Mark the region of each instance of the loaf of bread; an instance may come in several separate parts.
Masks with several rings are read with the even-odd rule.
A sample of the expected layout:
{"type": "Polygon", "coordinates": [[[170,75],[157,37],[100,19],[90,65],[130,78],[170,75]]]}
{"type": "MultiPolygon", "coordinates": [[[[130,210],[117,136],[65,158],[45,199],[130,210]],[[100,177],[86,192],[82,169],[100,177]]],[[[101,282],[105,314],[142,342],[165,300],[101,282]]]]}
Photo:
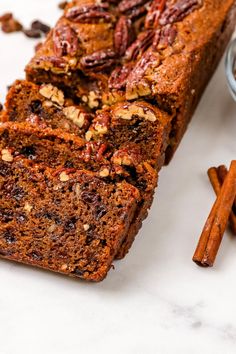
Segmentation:
{"type": "Polygon", "coordinates": [[[221,57],[235,27],[236,19],[236,4],[234,0],[123,0],[119,1],[75,0],[67,5],[63,15],[26,68],[26,81],[16,81],[8,94],[4,111],[1,115],[0,134],[0,185],[3,203],[0,212],[0,256],[95,281],[103,279],[110,267],[114,258],[123,258],[128,251],[151,206],[159,172],[164,163],[168,163],[180,142],[202,94],[221,57]],[[39,197],[43,191],[45,199],[39,197]]]}

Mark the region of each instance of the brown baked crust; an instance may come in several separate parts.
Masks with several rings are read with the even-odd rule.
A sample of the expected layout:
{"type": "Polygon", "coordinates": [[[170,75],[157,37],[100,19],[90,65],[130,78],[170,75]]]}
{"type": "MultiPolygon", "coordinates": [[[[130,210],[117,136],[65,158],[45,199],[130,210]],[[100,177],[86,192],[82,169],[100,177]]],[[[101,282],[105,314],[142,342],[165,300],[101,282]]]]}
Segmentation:
{"type": "Polygon", "coordinates": [[[105,277],[133,219],[139,197],[138,190],[124,181],[116,184],[103,181],[99,179],[91,172],[81,170],[64,174],[59,170],[50,169],[42,165],[37,165],[28,160],[17,157],[10,162],[0,161],[0,194],[1,198],[0,219],[0,257],[40,267],[87,280],[100,281],[105,277]]]}

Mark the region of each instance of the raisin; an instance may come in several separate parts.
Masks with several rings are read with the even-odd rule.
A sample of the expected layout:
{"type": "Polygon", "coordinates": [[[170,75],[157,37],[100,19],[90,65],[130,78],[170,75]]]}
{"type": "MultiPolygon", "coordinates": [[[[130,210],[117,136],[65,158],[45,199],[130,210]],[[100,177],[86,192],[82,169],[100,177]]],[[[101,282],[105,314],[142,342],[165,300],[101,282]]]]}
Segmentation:
{"type": "Polygon", "coordinates": [[[80,277],[81,275],[82,277],[85,271],[82,270],[77,267],[76,269],[75,267],[75,270],[73,272],[74,275],[80,277]]]}
{"type": "Polygon", "coordinates": [[[64,228],[65,232],[68,232],[75,229],[76,227],[76,225],[77,219],[74,217],[70,219],[65,222],[64,228]]]}
{"type": "Polygon", "coordinates": [[[10,175],[11,171],[11,168],[5,164],[4,163],[0,163],[0,176],[5,177],[9,175],[10,175]]]}
{"type": "Polygon", "coordinates": [[[32,112],[32,113],[37,114],[41,113],[42,105],[41,101],[39,100],[34,100],[36,101],[32,101],[31,105],[30,103],[30,108],[32,112]]]}
{"type": "Polygon", "coordinates": [[[34,260],[41,261],[43,259],[42,255],[35,251],[33,251],[29,256],[33,258],[34,260]]]}
{"type": "Polygon", "coordinates": [[[41,32],[39,30],[33,29],[24,29],[23,32],[28,38],[41,38],[41,32]]]}
{"type": "Polygon", "coordinates": [[[50,29],[50,26],[47,25],[38,20],[36,20],[32,22],[31,27],[33,29],[38,30],[46,34],[50,31],[51,27],[50,29]]]}
{"type": "Polygon", "coordinates": [[[85,203],[89,204],[93,204],[97,203],[100,199],[100,196],[97,194],[93,192],[91,192],[83,191],[81,194],[81,198],[85,203]]]}
{"type": "Polygon", "coordinates": [[[16,218],[17,222],[22,223],[24,223],[27,219],[26,215],[24,213],[20,213],[16,215],[16,218]]]}
{"type": "Polygon", "coordinates": [[[10,230],[6,230],[3,234],[3,238],[5,239],[6,243],[11,244],[16,242],[16,240],[11,231],[10,230]]]}
{"type": "Polygon", "coordinates": [[[105,206],[101,204],[99,204],[95,206],[95,208],[94,212],[96,220],[98,220],[102,218],[107,212],[107,210],[105,206]]]}
{"type": "Polygon", "coordinates": [[[13,216],[14,216],[12,211],[8,210],[0,209],[0,219],[3,220],[1,221],[6,223],[11,221],[13,220],[13,216]]]}
{"type": "Polygon", "coordinates": [[[35,157],[36,152],[34,147],[32,146],[25,146],[27,147],[23,147],[20,151],[20,153],[19,151],[20,155],[23,155],[27,157],[28,159],[33,160],[35,157]]]}

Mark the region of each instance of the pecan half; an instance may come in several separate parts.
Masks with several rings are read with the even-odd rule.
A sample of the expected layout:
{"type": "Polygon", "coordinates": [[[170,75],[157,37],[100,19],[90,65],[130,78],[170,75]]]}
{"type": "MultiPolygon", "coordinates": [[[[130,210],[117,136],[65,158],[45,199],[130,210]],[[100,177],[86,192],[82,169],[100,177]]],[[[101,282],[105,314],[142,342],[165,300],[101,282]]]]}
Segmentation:
{"type": "Polygon", "coordinates": [[[75,6],[68,9],[65,16],[68,19],[74,22],[81,23],[95,23],[103,21],[104,22],[111,22],[114,20],[114,16],[106,10],[108,9],[109,5],[106,3],[102,3],[99,5],[89,5],[75,6]]]}
{"type": "Polygon", "coordinates": [[[39,65],[42,63],[48,62],[52,64],[55,67],[61,69],[66,69],[67,65],[68,65],[67,61],[62,58],[55,56],[41,56],[36,60],[36,64],[39,65]]]}
{"type": "Polygon", "coordinates": [[[148,2],[150,0],[123,0],[119,3],[118,8],[118,9],[121,13],[125,13],[130,11],[137,7],[141,6],[148,2]]]}
{"type": "Polygon", "coordinates": [[[154,32],[151,30],[147,30],[146,32],[142,32],[135,41],[131,45],[126,51],[125,55],[125,59],[129,61],[130,60],[134,60],[140,55],[141,55],[151,46],[154,35],[154,32]]]}
{"type": "Polygon", "coordinates": [[[159,50],[164,49],[173,44],[177,35],[177,30],[175,26],[169,24],[162,28],[158,30],[157,31],[154,38],[152,48],[155,50],[159,50]]]}
{"type": "Polygon", "coordinates": [[[116,25],[115,31],[114,34],[114,44],[116,52],[121,56],[124,55],[126,50],[134,38],[134,31],[133,29],[131,20],[129,19],[125,16],[121,16],[116,25]]]}
{"type": "Polygon", "coordinates": [[[93,54],[82,57],[80,63],[81,63],[81,67],[85,70],[89,70],[98,71],[103,70],[109,68],[115,63],[116,59],[116,54],[113,50],[109,49],[105,50],[103,50],[95,52],[93,54]]]}
{"type": "Polygon", "coordinates": [[[109,79],[109,88],[119,90],[125,88],[126,84],[126,81],[129,75],[132,70],[133,65],[132,63],[128,63],[120,67],[118,67],[113,70],[109,79]]]}
{"type": "Polygon", "coordinates": [[[181,20],[195,10],[201,6],[202,6],[202,0],[178,0],[173,6],[169,7],[163,12],[161,17],[159,21],[161,25],[165,25],[169,23],[173,23],[181,20]]]}
{"type": "Polygon", "coordinates": [[[151,5],[148,11],[145,21],[145,28],[155,28],[157,27],[159,23],[159,19],[161,14],[164,10],[166,4],[166,0],[154,0],[151,5]]]}
{"type": "Polygon", "coordinates": [[[63,56],[69,55],[74,56],[78,51],[80,47],[79,44],[79,40],[76,32],[71,27],[67,25],[62,25],[64,26],[58,26],[54,29],[53,36],[53,48],[56,55],[60,57],[63,56]]]}

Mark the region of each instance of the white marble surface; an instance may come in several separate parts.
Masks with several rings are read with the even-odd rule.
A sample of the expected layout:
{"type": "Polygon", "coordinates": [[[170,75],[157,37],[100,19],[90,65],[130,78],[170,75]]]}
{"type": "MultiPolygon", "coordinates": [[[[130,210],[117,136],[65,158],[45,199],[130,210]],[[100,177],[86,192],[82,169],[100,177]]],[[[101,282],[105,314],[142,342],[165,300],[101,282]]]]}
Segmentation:
{"type": "MultiPolygon", "coordinates": [[[[214,269],[202,269],[193,264],[191,259],[197,240],[214,198],[205,172],[210,165],[227,163],[236,158],[235,134],[236,128],[236,104],[232,100],[227,90],[223,64],[221,64],[207,89],[184,139],[170,166],[161,172],[159,188],[152,210],[129,254],[122,262],[117,262],[104,282],[97,284],[89,284],[28,267],[0,260],[0,354],[92,354],[96,353],[133,354],[197,354],[201,353],[216,354],[232,354],[236,352],[236,239],[228,233],[224,237],[214,269]]],[[[17,78],[22,78],[24,65],[32,55],[35,41],[27,39],[21,34],[4,36],[0,33],[0,101],[4,100],[7,85],[17,78]]],[[[11,9],[26,25],[34,18],[39,18],[53,25],[59,14],[56,5],[59,0],[0,0],[0,13],[11,9]]]]}

